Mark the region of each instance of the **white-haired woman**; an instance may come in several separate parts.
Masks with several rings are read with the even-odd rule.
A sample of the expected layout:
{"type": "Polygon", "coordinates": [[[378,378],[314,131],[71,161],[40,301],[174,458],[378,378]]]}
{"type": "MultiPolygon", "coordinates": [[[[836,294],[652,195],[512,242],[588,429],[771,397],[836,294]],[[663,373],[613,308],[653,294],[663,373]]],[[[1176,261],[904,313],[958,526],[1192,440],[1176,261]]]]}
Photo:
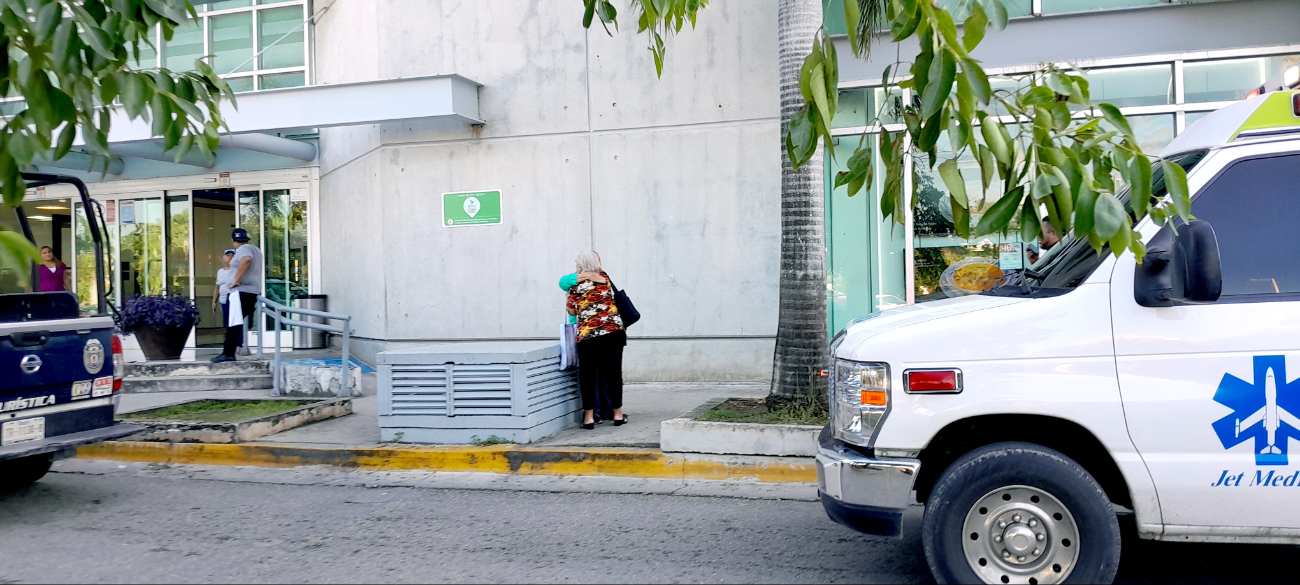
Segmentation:
{"type": "Polygon", "coordinates": [[[570,288],[566,305],[569,314],[578,317],[578,335],[579,379],[584,413],[583,428],[590,430],[595,428],[594,413],[598,380],[603,381],[607,396],[613,408],[614,426],[622,426],[628,420],[622,411],[622,353],[627,340],[625,329],[614,300],[614,294],[608,275],[604,272],[599,255],[592,251],[583,251],[576,257],[576,272],[585,278],[570,288]]]}

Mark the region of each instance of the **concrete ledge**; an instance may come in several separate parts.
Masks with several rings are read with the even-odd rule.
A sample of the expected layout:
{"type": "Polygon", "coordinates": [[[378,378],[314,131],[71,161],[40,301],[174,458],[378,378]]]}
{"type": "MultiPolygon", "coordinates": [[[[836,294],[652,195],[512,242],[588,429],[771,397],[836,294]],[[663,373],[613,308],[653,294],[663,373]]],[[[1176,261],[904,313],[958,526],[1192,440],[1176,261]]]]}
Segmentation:
{"type": "MultiPolygon", "coordinates": [[[[279,413],[233,422],[207,422],[141,419],[135,417],[178,406],[174,404],[124,414],[125,422],[142,426],[147,429],[127,438],[132,441],[194,442],[203,443],[237,443],[251,441],[313,422],[352,414],[351,399],[337,398],[312,402],[279,413]]],[[[233,402],[260,402],[266,399],[252,401],[246,400],[233,402]]],[[[179,403],[203,402],[207,399],[179,403]]]]}
{"type": "Polygon", "coordinates": [[[706,454],[799,457],[814,457],[817,452],[817,437],[823,427],[810,425],[765,424],[698,421],[694,419],[725,401],[725,397],[711,399],[684,416],[662,422],[660,436],[662,451],[669,453],[702,453],[706,454]]]}
{"type": "Polygon", "coordinates": [[[807,458],[674,456],[655,449],[619,448],[521,448],[509,445],[477,447],[409,447],[401,446],[327,447],[264,443],[214,444],[111,441],[78,448],[78,458],[132,462],[270,467],[290,467],[322,465],[346,469],[377,471],[483,472],[517,475],[598,476],[691,479],[724,479],[782,483],[811,483],[816,481],[815,464],[807,458]]]}

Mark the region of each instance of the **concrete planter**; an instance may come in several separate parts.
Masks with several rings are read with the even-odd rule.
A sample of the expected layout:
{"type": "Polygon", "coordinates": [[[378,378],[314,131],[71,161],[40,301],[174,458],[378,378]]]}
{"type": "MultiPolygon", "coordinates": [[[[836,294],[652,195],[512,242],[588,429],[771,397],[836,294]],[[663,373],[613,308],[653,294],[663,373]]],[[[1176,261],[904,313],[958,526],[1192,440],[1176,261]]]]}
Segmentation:
{"type": "MultiPolygon", "coordinates": [[[[296,400],[303,405],[280,413],[234,422],[208,422],[129,419],[131,423],[146,427],[145,431],[123,439],[133,441],[158,441],[188,443],[237,443],[251,441],[313,422],[346,415],[352,413],[351,399],[337,398],[326,400],[312,401],[296,400]]],[[[176,404],[127,414],[145,414],[176,406],[176,404]]]]}
{"type": "Polygon", "coordinates": [[[662,422],[660,437],[662,451],[666,453],[696,453],[736,455],[792,456],[814,457],[817,451],[817,436],[822,431],[822,426],[696,421],[696,417],[724,402],[727,398],[714,398],[684,416],[662,422]]]}

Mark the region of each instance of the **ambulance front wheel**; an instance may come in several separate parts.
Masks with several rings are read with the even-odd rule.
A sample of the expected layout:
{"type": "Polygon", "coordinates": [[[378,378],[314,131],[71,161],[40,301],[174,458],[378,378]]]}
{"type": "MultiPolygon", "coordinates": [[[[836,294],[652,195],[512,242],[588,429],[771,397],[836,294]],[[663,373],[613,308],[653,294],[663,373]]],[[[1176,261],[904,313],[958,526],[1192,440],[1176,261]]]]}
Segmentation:
{"type": "Polygon", "coordinates": [[[1108,496],[1089,472],[1062,453],[1031,443],[1007,442],[980,447],[956,460],[941,476],[927,500],[921,535],[929,568],[940,583],[1024,583],[1032,585],[1059,583],[1111,583],[1116,575],[1121,551],[1119,526],[1108,496]]]}

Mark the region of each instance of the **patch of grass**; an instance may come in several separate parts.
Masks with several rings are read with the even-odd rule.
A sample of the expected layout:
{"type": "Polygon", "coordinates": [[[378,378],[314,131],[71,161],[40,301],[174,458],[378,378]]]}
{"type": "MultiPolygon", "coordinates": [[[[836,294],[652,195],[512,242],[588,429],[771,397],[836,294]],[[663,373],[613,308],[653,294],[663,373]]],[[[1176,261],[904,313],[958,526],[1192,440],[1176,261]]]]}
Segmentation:
{"type": "Polygon", "coordinates": [[[828,413],[825,407],[816,401],[801,401],[769,409],[763,399],[730,399],[699,416],[695,420],[714,422],[726,422],[772,424],[825,425],[828,421],[828,413]]]}
{"type": "Polygon", "coordinates": [[[121,417],[127,420],[168,420],[194,422],[235,422],[288,411],[311,402],[310,401],[288,400],[246,401],[202,400],[179,404],[147,412],[126,414],[121,417]]]}
{"type": "Polygon", "coordinates": [[[495,435],[492,435],[485,439],[480,439],[476,434],[471,437],[471,444],[474,446],[486,446],[506,444],[515,444],[512,440],[495,435]]]}

